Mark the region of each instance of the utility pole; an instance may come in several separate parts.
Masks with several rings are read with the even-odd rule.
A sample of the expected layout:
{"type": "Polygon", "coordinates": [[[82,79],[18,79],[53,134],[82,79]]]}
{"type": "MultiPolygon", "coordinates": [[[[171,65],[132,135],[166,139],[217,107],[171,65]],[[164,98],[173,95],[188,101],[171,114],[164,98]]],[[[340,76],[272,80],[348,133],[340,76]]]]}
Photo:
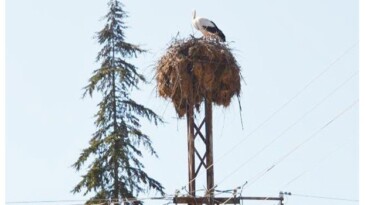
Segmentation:
{"type": "Polygon", "coordinates": [[[212,115],[212,102],[207,99],[204,100],[204,118],[198,125],[195,121],[194,114],[194,105],[193,92],[191,92],[189,101],[186,108],[187,122],[188,155],[189,195],[188,197],[174,197],[173,202],[177,204],[199,205],[204,204],[210,205],[219,204],[240,204],[240,200],[264,200],[279,201],[279,205],[283,205],[283,194],[281,191],[279,197],[242,197],[244,196],[236,197],[236,194],[232,197],[214,197],[214,173],[213,150],[212,115]],[[206,171],[206,177],[207,191],[204,197],[196,197],[196,179],[203,166],[206,171]],[[205,152],[203,153],[199,152],[195,145],[195,140],[199,137],[205,143],[205,152]],[[203,126],[205,126],[205,130],[202,130],[203,126]]]}
{"type": "Polygon", "coordinates": [[[203,166],[206,171],[207,191],[206,195],[209,199],[209,204],[213,204],[214,192],[214,177],[213,154],[213,145],[212,122],[212,102],[207,99],[204,100],[204,105],[205,113],[204,119],[200,122],[199,126],[195,123],[194,114],[194,104],[193,93],[191,93],[190,99],[187,108],[187,122],[188,144],[188,162],[189,184],[189,194],[192,198],[196,196],[196,178],[203,166]],[[204,142],[205,146],[205,152],[203,153],[199,152],[195,145],[195,141],[198,136],[204,142]],[[195,160],[197,155],[198,166],[196,167],[195,160]],[[205,133],[203,129],[203,127],[205,125],[205,133]]]}

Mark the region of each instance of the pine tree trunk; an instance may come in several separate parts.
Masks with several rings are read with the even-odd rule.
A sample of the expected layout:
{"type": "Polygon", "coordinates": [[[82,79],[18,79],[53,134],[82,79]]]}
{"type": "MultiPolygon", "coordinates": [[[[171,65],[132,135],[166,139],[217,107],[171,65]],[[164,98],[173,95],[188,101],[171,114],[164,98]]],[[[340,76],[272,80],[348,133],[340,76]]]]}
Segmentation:
{"type": "MultiPolygon", "coordinates": [[[[116,200],[118,200],[119,196],[119,176],[118,169],[119,165],[118,161],[118,157],[116,156],[119,150],[119,143],[117,143],[121,140],[118,137],[114,143],[114,154],[115,152],[114,161],[114,193],[113,193],[115,201],[116,200]]],[[[113,131],[116,132],[117,130],[117,107],[116,102],[117,98],[116,95],[116,91],[115,86],[116,88],[115,75],[115,71],[113,71],[112,74],[112,83],[113,103],[113,131]]],[[[115,53],[114,49],[115,45],[114,44],[114,40],[113,40],[112,65],[112,69],[116,68],[115,67],[114,62],[115,53]]]]}

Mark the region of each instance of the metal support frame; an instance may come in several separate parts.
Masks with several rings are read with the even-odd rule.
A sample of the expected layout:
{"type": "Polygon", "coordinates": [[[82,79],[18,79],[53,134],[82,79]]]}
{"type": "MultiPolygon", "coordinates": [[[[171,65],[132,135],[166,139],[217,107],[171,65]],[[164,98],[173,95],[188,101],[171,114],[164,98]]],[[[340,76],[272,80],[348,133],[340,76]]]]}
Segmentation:
{"type": "Polygon", "coordinates": [[[236,197],[235,195],[232,197],[214,197],[214,183],[213,148],[212,118],[212,102],[206,99],[204,102],[204,119],[200,122],[199,126],[195,123],[194,112],[194,104],[193,93],[190,93],[189,100],[186,107],[187,111],[186,113],[187,119],[188,162],[189,184],[189,197],[179,197],[177,196],[173,198],[173,202],[177,204],[179,203],[183,203],[191,205],[197,205],[206,204],[210,205],[217,204],[240,204],[240,200],[274,200],[279,201],[279,205],[283,205],[283,194],[280,193],[279,197],[236,197]],[[206,170],[207,190],[205,197],[196,197],[196,178],[202,169],[203,166],[206,170]],[[205,150],[204,154],[199,153],[195,146],[195,139],[201,139],[205,145],[205,150]],[[196,167],[195,155],[197,158],[198,166],[196,167]],[[205,125],[205,134],[202,129],[205,125]]]}
{"type": "Polygon", "coordinates": [[[177,204],[182,203],[192,205],[197,205],[206,204],[210,205],[217,204],[240,204],[240,200],[262,200],[279,201],[279,205],[283,205],[283,194],[280,193],[279,197],[235,197],[237,196],[229,197],[214,197],[214,183],[213,148],[212,121],[212,103],[207,100],[204,101],[205,116],[198,126],[195,122],[193,101],[189,101],[187,108],[187,122],[188,144],[188,156],[189,190],[189,197],[179,197],[177,196],[173,198],[173,202],[177,204]],[[203,197],[196,197],[196,177],[202,169],[203,166],[206,170],[207,182],[207,194],[203,197]],[[205,145],[205,150],[204,154],[199,153],[195,146],[195,139],[201,139],[205,145]],[[205,126],[205,133],[203,133],[203,126],[205,126]],[[197,162],[198,166],[196,166],[196,157],[197,155],[197,162]]]}
{"type": "MultiPolygon", "coordinates": [[[[189,195],[195,198],[196,192],[196,178],[199,173],[202,169],[203,166],[206,170],[207,182],[207,191],[206,196],[212,199],[214,196],[214,178],[213,155],[213,150],[212,127],[212,103],[206,99],[204,100],[205,114],[204,119],[200,122],[199,126],[195,123],[194,112],[194,104],[191,97],[191,101],[188,103],[187,110],[187,120],[188,142],[188,155],[189,187],[189,195]],[[205,145],[205,152],[200,152],[196,149],[195,144],[195,140],[199,137],[205,145]],[[205,130],[202,130],[203,126],[205,127],[205,130]]],[[[213,204],[212,202],[208,204],[213,204]]]]}

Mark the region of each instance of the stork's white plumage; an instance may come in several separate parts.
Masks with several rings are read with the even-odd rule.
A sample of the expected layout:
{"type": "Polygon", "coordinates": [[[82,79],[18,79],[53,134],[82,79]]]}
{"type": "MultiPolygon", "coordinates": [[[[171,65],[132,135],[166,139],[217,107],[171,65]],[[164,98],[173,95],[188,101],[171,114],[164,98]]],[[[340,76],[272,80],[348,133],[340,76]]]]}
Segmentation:
{"type": "Polygon", "coordinates": [[[203,33],[204,36],[214,35],[224,42],[225,42],[225,36],[222,31],[218,28],[214,22],[208,19],[199,17],[196,16],[196,12],[194,9],[193,14],[193,18],[192,23],[195,28],[203,33]]]}

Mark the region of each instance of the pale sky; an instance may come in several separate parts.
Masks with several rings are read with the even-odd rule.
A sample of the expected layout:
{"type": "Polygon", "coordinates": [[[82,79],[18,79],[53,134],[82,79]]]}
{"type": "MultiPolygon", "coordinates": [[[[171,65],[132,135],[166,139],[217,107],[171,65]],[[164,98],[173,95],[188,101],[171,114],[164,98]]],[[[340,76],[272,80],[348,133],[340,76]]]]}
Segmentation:
{"type": "MultiPolygon", "coordinates": [[[[241,94],[243,130],[240,121],[239,108],[236,98],[228,108],[214,107],[213,122],[215,178],[219,190],[232,189],[248,181],[242,192],[244,196],[278,196],[280,191],[287,191],[299,195],[310,195],[358,200],[358,153],[358,103],[349,108],[358,98],[358,0],[309,0],[305,1],[273,0],[239,1],[232,2],[222,1],[197,2],[192,0],[182,1],[123,1],[128,14],[126,36],[128,42],[138,44],[150,51],[131,61],[153,82],[132,93],[136,100],[151,108],[161,115],[167,123],[158,127],[145,123],[143,129],[150,134],[159,158],[144,157],[146,171],[163,185],[167,194],[171,194],[187,184],[187,148],[185,119],[177,119],[172,104],[157,96],[153,67],[163,54],[172,37],[179,32],[181,37],[200,36],[191,26],[191,13],[194,8],[199,16],[212,19],[224,33],[241,67],[241,72],[246,81],[241,94]],[[262,171],[276,164],[274,168],[261,175],[262,171]],[[334,118],[333,123],[323,127],[334,118]],[[298,149],[292,152],[299,145],[298,149]]],[[[97,112],[98,98],[81,100],[82,91],[93,70],[98,67],[95,58],[100,47],[93,38],[105,23],[100,18],[106,14],[106,1],[85,1],[10,0],[6,2],[6,134],[6,185],[5,196],[7,202],[87,199],[81,195],[72,195],[70,191],[84,172],[77,173],[71,167],[95,130],[93,115],[97,112]]],[[[290,196],[287,203],[300,205],[309,204],[359,204],[354,202],[295,196],[290,196]]],[[[203,174],[197,180],[197,189],[204,189],[205,179],[203,174]]],[[[273,204],[273,202],[248,202],[243,204],[273,204]]],[[[55,204],[76,204],[69,202],[59,202],[55,204]]]]}

